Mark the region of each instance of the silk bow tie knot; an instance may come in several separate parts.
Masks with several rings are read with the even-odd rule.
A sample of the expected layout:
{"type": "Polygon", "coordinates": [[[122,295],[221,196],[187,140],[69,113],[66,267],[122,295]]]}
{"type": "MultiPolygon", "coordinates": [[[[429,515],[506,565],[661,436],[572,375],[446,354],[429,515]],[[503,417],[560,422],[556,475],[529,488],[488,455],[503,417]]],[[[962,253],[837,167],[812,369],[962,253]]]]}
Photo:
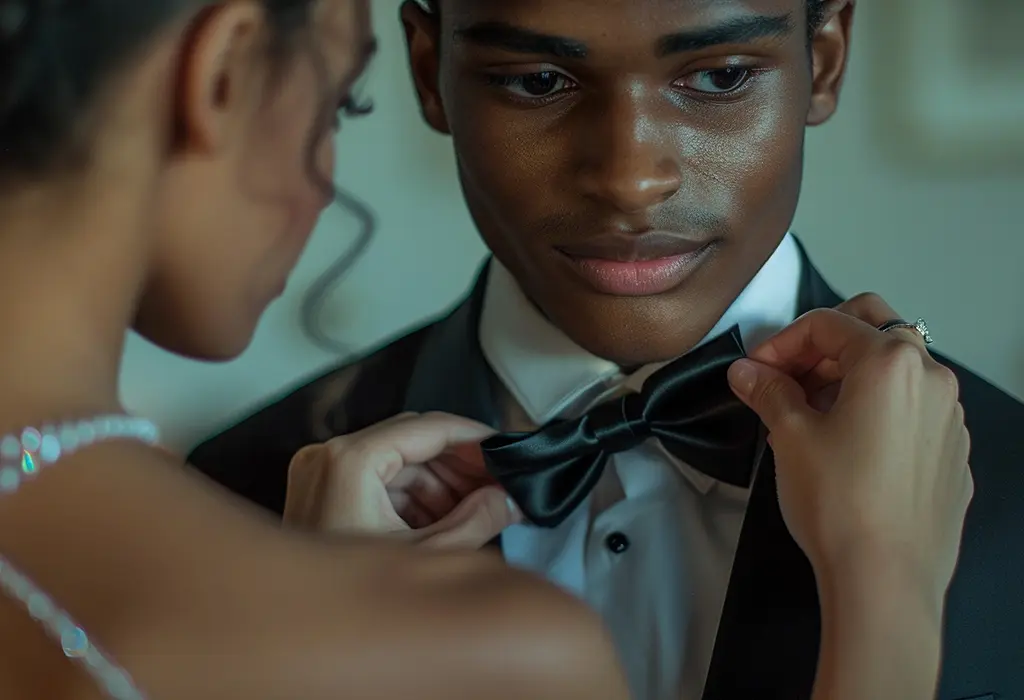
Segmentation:
{"type": "Polygon", "coordinates": [[[533,433],[504,433],[484,441],[482,448],[488,468],[519,506],[531,524],[554,528],[579,506],[597,483],[609,456],[636,448],[651,437],[659,439],[663,447],[687,464],[718,480],[741,487],[748,487],[752,476],[759,422],[755,414],[737,399],[727,383],[728,366],[744,355],[738,327],[658,370],[647,379],[640,393],[632,392],[597,405],[577,420],[554,420],[533,433]]]}
{"type": "Polygon", "coordinates": [[[589,431],[596,443],[600,445],[604,452],[613,453],[627,451],[634,448],[652,436],[652,429],[645,416],[645,405],[640,394],[630,393],[604,403],[596,407],[585,417],[586,425],[585,430],[589,431]]]}

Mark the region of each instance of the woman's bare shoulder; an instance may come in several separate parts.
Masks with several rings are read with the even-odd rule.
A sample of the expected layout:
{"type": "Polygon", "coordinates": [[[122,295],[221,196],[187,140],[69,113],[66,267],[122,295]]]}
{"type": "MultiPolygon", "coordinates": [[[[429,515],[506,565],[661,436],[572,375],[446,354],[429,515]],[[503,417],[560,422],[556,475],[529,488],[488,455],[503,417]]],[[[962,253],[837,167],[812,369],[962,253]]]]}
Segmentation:
{"type": "MultiPolygon", "coordinates": [[[[389,641],[379,640],[403,657],[399,665],[409,673],[392,689],[374,688],[400,694],[414,691],[423,700],[485,697],[494,700],[531,698],[537,700],[625,700],[628,696],[612,644],[597,616],[576,599],[531,574],[508,568],[498,556],[481,553],[429,553],[406,559],[398,569],[369,575],[366,581],[374,591],[373,598],[388,608],[387,614],[371,613],[371,625],[387,618],[398,633],[389,641]]],[[[368,684],[380,683],[380,677],[372,673],[362,681],[368,684]]]]}
{"type": "MultiPolygon", "coordinates": [[[[619,700],[626,698],[617,664],[601,625],[579,602],[533,576],[510,569],[497,557],[480,552],[448,553],[429,551],[375,538],[335,537],[320,540],[284,531],[265,516],[188,470],[178,461],[139,446],[100,446],[67,461],[0,506],[0,550],[21,564],[56,602],[67,609],[154,697],[206,699],[284,697],[299,688],[307,699],[416,696],[422,700],[490,699],[619,700]],[[215,669],[206,660],[221,659],[215,669]]],[[[55,644],[39,636],[25,612],[2,602],[0,616],[15,623],[0,629],[0,653],[22,650],[16,676],[48,697],[82,697],[50,691],[59,678],[90,698],[96,687],[74,672],[55,644]]]]}

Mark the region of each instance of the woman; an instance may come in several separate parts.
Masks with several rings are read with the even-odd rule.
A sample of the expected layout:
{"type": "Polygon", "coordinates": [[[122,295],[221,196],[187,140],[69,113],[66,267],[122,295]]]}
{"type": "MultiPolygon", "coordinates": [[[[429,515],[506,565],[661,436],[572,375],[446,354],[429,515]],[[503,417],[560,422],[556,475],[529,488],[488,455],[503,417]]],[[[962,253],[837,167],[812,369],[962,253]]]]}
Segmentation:
{"type": "MultiPolygon", "coordinates": [[[[487,557],[351,536],[320,538],[284,530],[186,470],[178,460],[155,448],[152,425],[123,417],[116,380],[124,336],[131,327],[172,352],[211,359],[232,357],[244,349],[265,306],[278,294],[326,201],[338,107],[353,109],[350,89],[372,52],[368,0],[81,0],[75,3],[0,0],[0,444],[0,697],[208,699],[332,698],[625,698],[624,684],[600,625],[572,599],[487,557]]],[[[969,490],[965,432],[947,381],[918,346],[837,314],[804,319],[763,350],[754,383],[738,374],[736,390],[762,412],[772,429],[788,523],[814,563],[823,594],[825,627],[817,694],[821,698],[879,697],[876,687],[909,699],[928,697],[937,673],[939,621],[969,490]],[[828,414],[811,413],[800,388],[779,371],[843,388],[828,414]],[[943,442],[915,440],[913,430],[946,436],[943,442]],[[934,497],[916,505],[921,487],[934,497]],[[843,461],[842,474],[822,468],[843,461]]],[[[385,515],[390,504],[375,491],[403,467],[480,437],[481,428],[452,416],[401,417],[346,439],[338,448],[334,482],[333,518],[374,502],[385,515]]],[[[425,533],[457,532],[456,545],[481,540],[457,519],[425,533]]],[[[490,490],[481,498],[498,530],[511,519],[490,490]]],[[[381,529],[369,514],[333,524],[381,529]]]]}

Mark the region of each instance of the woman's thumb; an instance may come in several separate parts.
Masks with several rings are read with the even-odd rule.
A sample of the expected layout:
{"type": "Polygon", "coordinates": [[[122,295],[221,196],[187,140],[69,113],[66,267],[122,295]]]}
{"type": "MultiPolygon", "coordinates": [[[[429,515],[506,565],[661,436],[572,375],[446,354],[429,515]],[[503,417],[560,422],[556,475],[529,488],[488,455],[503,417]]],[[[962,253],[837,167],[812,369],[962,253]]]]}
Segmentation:
{"type": "Polygon", "coordinates": [[[426,545],[445,548],[480,548],[496,537],[508,527],[521,521],[522,516],[519,510],[503,489],[494,485],[478,489],[470,494],[449,514],[433,525],[423,531],[424,536],[420,541],[426,545]]]}
{"type": "Polygon", "coordinates": [[[777,433],[803,423],[813,414],[813,410],[808,404],[805,392],[795,380],[770,366],[747,359],[736,361],[729,369],[728,376],[730,384],[736,396],[756,413],[771,433],[777,433]]]}

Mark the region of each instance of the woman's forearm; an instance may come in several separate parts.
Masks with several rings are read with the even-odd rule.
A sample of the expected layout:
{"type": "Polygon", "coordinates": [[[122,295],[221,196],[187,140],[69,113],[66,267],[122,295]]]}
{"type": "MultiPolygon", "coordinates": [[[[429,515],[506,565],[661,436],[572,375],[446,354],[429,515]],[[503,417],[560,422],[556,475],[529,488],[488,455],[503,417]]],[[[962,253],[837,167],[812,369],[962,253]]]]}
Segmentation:
{"type": "Polygon", "coordinates": [[[871,572],[871,577],[848,568],[845,575],[838,575],[819,582],[822,616],[822,635],[818,670],[813,700],[883,700],[890,698],[905,700],[930,700],[934,698],[940,669],[942,638],[942,604],[925,587],[912,585],[900,567],[860,567],[859,572],[871,572]]]}

